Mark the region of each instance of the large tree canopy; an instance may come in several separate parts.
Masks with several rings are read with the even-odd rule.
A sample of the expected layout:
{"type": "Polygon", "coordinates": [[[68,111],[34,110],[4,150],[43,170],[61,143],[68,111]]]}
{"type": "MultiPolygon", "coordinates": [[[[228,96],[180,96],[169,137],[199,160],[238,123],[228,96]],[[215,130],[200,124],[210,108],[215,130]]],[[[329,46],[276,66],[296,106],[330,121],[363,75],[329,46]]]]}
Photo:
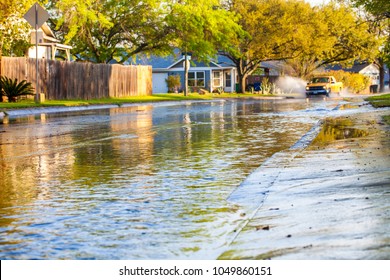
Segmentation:
{"type": "Polygon", "coordinates": [[[348,0],[345,2],[351,2],[353,5],[358,6],[362,6],[369,12],[376,15],[383,15],[389,17],[390,17],[390,1],[386,0],[348,0]]]}
{"type": "Polygon", "coordinates": [[[238,23],[236,13],[225,9],[221,5],[220,0],[181,0],[172,4],[172,12],[169,18],[169,24],[175,32],[174,37],[171,44],[182,49],[194,53],[199,60],[207,60],[216,55],[217,51],[222,48],[228,48],[236,43],[236,39],[238,35],[244,33],[238,23]]]}
{"type": "Polygon", "coordinates": [[[378,42],[373,34],[369,34],[367,24],[359,20],[352,10],[344,5],[337,5],[333,2],[319,7],[312,7],[307,3],[297,0],[232,0],[230,8],[240,14],[240,23],[249,36],[242,37],[235,52],[228,51],[223,53],[233,60],[237,67],[242,91],[246,81],[246,77],[259,67],[262,61],[275,60],[288,60],[298,76],[305,76],[319,66],[331,63],[340,63],[349,64],[356,60],[372,58],[378,49],[378,42]]]}
{"type": "Polygon", "coordinates": [[[312,20],[314,16],[311,6],[307,3],[297,0],[232,0],[230,10],[237,12],[240,16],[240,23],[248,35],[240,37],[240,41],[235,45],[236,49],[222,52],[236,64],[238,70],[239,82],[243,92],[247,76],[257,69],[262,61],[289,59],[297,57],[301,55],[307,43],[307,30],[313,30],[312,20]]]}
{"type": "Polygon", "coordinates": [[[380,70],[380,91],[384,91],[385,63],[390,68],[390,1],[386,0],[347,0],[341,1],[342,2],[347,2],[351,4],[357,8],[363,8],[364,11],[363,16],[366,20],[369,25],[370,32],[379,38],[381,38],[383,41],[380,51],[375,60],[375,62],[378,66],[380,70]]]}
{"type": "Polygon", "coordinates": [[[59,1],[51,0],[51,7],[56,28],[57,34],[61,34],[66,43],[71,44],[74,48],[71,53],[77,54],[78,59],[102,63],[107,63],[114,59],[120,63],[124,62],[136,54],[141,52],[148,53],[152,52],[159,53],[163,53],[167,51],[167,47],[172,37],[172,32],[171,28],[167,23],[167,17],[170,12],[169,7],[159,0],[145,0],[143,1],[135,0],[63,0],[59,1]]]}
{"type": "MultiPolygon", "coordinates": [[[[237,37],[243,33],[236,16],[234,12],[224,9],[220,4],[220,0],[182,0],[172,4],[172,12],[168,18],[169,24],[174,32],[174,37],[171,42],[171,45],[179,48],[185,53],[191,53],[198,60],[208,61],[214,57],[220,49],[230,49],[237,41],[237,37]]],[[[187,93],[187,87],[188,67],[185,67],[185,79],[184,92],[187,93]]],[[[186,62],[185,66],[189,66],[186,62]]]]}
{"type": "Polygon", "coordinates": [[[57,34],[61,34],[66,43],[71,44],[74,48],[71,53],[77,54],[79,59],[103,63],[107,63],[114,59],[119,63],[123,63],[138,53],[149,54],[166,54],[176,47],[194,52],[201,58],[205,58],[216,53],[216,48],[229,41],[230,35],[235,35],[239,27],[234,24],[234,18],[231,12],[219,8],[219,0],[183,0],[177,1],[155,0],[56,0],[51,0],[51,8],[57,34]]]}
{"type": "Polygon", "coordinates": [[[312,23],[311,28],[306,30],[307,40],[303,47],[303,51],[301,55],[293,59],[288,60],[288,64],[292,67],[296,75],[301,77],[305,77],[318,68],[324,65],[335,63],[341,64],[345,66],[351,66],[355,61],[368,60],[373,61],[378,53],[381,41],[375,35],[370,32],[368,23],[357,16],[349,6],[343,5],[338,5],[334,3],[328,3],[330,4],[314,8],[314,18],[311,19],[312,23]]]}

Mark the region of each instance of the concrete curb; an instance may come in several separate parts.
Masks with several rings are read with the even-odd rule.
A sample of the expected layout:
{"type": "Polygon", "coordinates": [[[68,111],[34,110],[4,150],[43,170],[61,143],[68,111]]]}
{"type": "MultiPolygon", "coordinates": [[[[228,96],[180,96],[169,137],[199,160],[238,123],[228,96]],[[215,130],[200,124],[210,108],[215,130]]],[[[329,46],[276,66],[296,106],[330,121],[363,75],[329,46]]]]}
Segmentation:
{"type": "Polygon", "coordinates": [[[40,108],[20,109],[7,111],[6,115],[10,117],[24,116],[28,115],[32,115],[50,113],[74,112],[79,111],[92,110],[101,109],[116,108],[119,106],[114,104],[113,104],[110,104],[106,105],[95,105],[87,106],[65,107],[50,107],[40,108]]]}
{"type": "Polygon", "coordinates": [[[106,109],[117,108],[123,108],[140,106],[144,106],[148,105],[156,107],[165,106],[172,106],[180,104],[184,104],[183,102],[197,103],[210,102],[224,102],[224,99],[217,99],[213,100],[199,100],[177,101],[151,102],[135,103],[125,103],[120,105],[116,104],[89,105],[66,107],[62,106],[58,107],[37,107],[22,109],[15,109],[4,112],[0,112],[0,119],[3,116],[7,116],[12,118],[29,115],[56,113],[77,112],[81,111],[94,110],[106,109]]]}

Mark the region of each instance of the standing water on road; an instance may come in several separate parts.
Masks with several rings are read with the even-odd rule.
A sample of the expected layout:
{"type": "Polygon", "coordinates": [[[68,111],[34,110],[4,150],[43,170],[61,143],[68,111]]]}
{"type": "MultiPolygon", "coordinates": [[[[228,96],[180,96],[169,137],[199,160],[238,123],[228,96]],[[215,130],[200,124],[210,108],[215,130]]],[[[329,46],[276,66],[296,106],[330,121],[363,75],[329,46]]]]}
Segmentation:
{"type": "Polygon", "coordinates": [[[153,104],[66,114],[45,114],[7,120],[0,124],[0,259],[215,259],[221,252],[244,214],[238,205],[229,204],[226,198],[249,174],[274,153],[288,148],[301,138],[324,113],[335,105],[330,102],[315,102],[307,103],[303,100],[229,100],[223,101],[153,104]]]}

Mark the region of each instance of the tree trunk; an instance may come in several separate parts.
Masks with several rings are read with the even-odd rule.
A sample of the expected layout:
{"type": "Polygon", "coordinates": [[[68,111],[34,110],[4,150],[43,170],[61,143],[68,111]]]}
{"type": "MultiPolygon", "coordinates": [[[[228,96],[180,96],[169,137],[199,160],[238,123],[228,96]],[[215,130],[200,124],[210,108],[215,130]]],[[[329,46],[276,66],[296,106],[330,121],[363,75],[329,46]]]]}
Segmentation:
{"type": "Polygon", "coordinates": [[[385,91],[385,69],[383,61],[383,59],[380,59],[379,72],[380,70],[379,75],[380,84],[379,88],[379,92],[382,93],[385,91]]]}
{"type": "Polygon", "coordinates": [[[247,75],[238,73],[238,81],[239,87],[238,85],[237,93],[245,93],[246,83],[247,75]]]}
{"type": "Polygon", "coordinates": [[[245,93],[246,87],[246,80],[248,76],[248,74],[243,71],[246,68],[242,67],[242,62],[241,60],[240,67],[237,68],[238,82],[239,87],[238,85],[237,93],[245,93]]]}
{"type": "Polygon", "coordinates": [[[379,92],[384,92],[385,82],[385,69],[384,62],[382,58],[377,58],[375,62],[373,63],[376,64],[378,66],[379,70],[379,92]]]}
{"type": "MultiPolygon", "coordinates": [[[[390,71],[386,71],[389,73],[387,73],[388,77],[388,82],[389,80],[388,86],[390,90],[390,71]]],[[[386,65],[388,70],[390,69],[390,64],[384,64],[386,65]]],[[[386,87],[386,84],[385,85],[386,87]]]]}

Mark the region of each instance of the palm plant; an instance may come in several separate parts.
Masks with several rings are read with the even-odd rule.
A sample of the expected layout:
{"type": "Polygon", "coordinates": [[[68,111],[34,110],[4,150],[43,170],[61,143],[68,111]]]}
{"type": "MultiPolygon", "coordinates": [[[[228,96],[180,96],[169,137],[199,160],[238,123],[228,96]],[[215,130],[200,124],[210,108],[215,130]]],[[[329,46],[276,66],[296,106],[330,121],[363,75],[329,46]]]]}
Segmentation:
{"type": "Polygon", "coordinates": [[[24,80],[20,81],[22,82],[18,82],[18,78],[13,80],[10,78],[5,77],[1,77],[0,82],[0,87],[1,95],[4,96],[8,97],[8,102],[16,102],[17,98],[17,97],[25,95],[34,95],[34,90],[31,83],[24,80]]]}

